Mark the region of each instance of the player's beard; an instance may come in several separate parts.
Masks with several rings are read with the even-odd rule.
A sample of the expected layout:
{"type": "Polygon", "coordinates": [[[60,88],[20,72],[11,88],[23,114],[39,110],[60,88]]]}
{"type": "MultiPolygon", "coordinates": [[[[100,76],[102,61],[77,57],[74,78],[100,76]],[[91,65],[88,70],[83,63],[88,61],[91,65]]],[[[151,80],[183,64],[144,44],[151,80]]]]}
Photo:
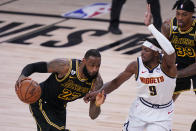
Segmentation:
{"type": "Polygon", "coordinates": [[[185,26],[184,22],[182,21],[178,21],[178,25],[180,28],[184,28],[185,26]]]}
{"type": "Polygon", "coordinates": [[[85,65],[84,67],[83,70],[84,75],[88,78],[89,81],[91,81],[97,77],[98,73],[98,72],[94,75],[92,76],[89,74],[87,69],[85,65]]]}

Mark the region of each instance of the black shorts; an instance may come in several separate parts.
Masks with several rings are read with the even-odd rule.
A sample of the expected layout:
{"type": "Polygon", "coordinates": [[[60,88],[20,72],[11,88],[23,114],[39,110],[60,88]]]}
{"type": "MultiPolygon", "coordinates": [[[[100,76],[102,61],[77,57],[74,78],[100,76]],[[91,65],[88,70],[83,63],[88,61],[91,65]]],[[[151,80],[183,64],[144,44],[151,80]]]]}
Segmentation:
{"type": "Polygon", "coordinates": [[[66,109],[64,110],[59,110],[51,108],[48,104],[44,102],[40,99],[39,101],[35,103],[30,105],[30,110],[32,114],[36,121],[37,125],[37,131],[65,131],[66,119],[66,109]]]}
{"type": "Polygon", "coordinates": [[[196,120],[192,123],[191,130],[189,131],[196,131],[196,120]]]}
{"type": "Polygon", "coordinates": [[[195,92],[196,94],[196,76],[190,76],[192,77],[178,78],[176,80],[176,87],[174,93],[174,94],[178,94],[184,91],[187,91],[191,89],[191,80],[192,78],[193,85],[193,89],[195,92]]]}

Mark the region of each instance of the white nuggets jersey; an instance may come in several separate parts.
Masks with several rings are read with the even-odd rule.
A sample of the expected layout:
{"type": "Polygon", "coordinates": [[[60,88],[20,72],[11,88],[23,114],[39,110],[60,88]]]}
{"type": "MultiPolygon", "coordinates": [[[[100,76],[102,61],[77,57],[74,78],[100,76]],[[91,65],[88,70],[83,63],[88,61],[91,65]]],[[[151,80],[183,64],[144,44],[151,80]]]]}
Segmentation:
{"type": "Polygon", "coordinates": [[[138,57],[138,74],[136,78],[138,91],[138,97],[142,97],[147,101],[153,104],[158,104],[163,105],[161,104],[166,104],[172,100],[173,93],[176,85],[176,78],[172,77],[170,77],[166,74],[165,74],[161,68],[161,66],[159,63],[155,68],[151,69],[150,69],[143,64],[142,59],[141,57],[138,57]]]}

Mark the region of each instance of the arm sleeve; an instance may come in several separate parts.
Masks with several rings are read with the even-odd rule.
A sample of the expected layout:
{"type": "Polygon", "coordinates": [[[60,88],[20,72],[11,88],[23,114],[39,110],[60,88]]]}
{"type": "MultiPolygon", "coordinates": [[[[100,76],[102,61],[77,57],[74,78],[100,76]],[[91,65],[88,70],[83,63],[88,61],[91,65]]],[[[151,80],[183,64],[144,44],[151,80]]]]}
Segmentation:
{"type": "Polygon", "coordinates": [[[160,32],[155,28],[153,24],[152,24],[148,26],[148,29],[153,35],[159,43],[159,44],[165,52],[169,55],[170,55],[175,52],[175,50],[172,45],[170,41],[162,34],[160,33],[162,32],[160,32]]]}
{"type": "Polygon", "coordinates": [[[48,72],[47,67],[47,63],[45,62],[35,62],[37,63],[32,63],[25,66],[22,71],[21,74],[22,75],[26,76],[27,77],[36,72],[41,73],[47,73],[48,72]]]}

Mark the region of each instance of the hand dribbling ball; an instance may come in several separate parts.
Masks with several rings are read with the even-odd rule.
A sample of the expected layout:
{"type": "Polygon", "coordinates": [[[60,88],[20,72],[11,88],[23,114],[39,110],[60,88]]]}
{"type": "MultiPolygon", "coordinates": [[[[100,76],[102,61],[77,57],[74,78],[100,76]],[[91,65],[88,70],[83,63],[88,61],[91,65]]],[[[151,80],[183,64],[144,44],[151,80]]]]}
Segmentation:
{"type": "Polygon", "coordinates": [[[19,99],[23,102],[29,104],[35,103],[40,97],[41,95],[41,88],[40,86],[36,81],[32,80],[23,80],[21,83],[20,87],[15,88],[16,93],[19,99]]]}

